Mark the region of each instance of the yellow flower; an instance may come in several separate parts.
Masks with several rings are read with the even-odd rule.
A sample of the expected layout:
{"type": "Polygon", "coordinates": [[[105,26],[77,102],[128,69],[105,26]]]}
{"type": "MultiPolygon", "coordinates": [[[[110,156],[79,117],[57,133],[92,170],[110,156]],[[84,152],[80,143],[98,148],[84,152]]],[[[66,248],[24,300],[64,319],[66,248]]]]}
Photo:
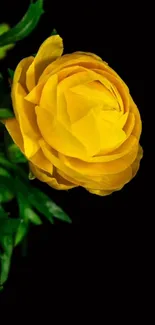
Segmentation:
{"type": "Polygon", "coordinates": [[[31,56],[24,59],[19,63],[15,71],[12,88],[12,99],[15,115],[15,119],[8,119],[5,123],[7,129],[14,141],[29,160],[32,173],[39,179],[54,188],[66,190],[78,186],[82,186],[92,193],[99,195],[107,195],[120,189],[134,177],[137,172],[142,156],[142,149],[139,144],[139,140],[142,128],[140,115],[137,107],[132,99],[127,86],[113,69],[99,57],[91,53],[77,52],[62,56],[63,50],[63,42],[59,35],[54,35],[45,40],[41,46],[35,58],[31,56]]]}

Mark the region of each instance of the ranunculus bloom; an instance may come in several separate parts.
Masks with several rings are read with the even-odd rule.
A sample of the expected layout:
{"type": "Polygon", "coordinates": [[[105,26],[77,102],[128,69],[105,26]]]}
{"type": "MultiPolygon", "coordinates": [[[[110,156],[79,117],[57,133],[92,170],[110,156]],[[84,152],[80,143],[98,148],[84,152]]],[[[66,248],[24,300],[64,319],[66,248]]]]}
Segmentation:
{"type": "Polygon", "coordinates": [[[31,56],[24,59],[18,64],[14,76],[12,88],[12,99],[15,118],[6,121],[6,127],[14,141],[29,160],[31,170],[36,177],[54,188],[65,190],[78,186],[82,186],[92,193],[100,195],[106,195],[120,189],[134,177],[137,172],[142,156],[142,149],[139,144],[139,140],[141,132],[141,118],[137,107],[132,99],[127,86],[113,69],[99,57],[91,53],[77,52],[62,56],[63,50],[63,42],[59,35],[48,37],[41,46],[35,58],[31,56]]]}

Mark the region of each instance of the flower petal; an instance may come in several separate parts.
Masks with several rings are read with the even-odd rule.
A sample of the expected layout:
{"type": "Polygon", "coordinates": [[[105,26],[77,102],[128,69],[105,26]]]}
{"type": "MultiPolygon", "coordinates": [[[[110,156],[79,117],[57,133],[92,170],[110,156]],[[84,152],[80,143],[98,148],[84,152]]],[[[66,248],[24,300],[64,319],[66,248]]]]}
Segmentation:
{"type": "Polygon", "coordinates": [[[131,134],[135,125],[135,117],[133,113],[129,113],[127,121],[123,129],[126,134],[127,139],[131,134]]]}
{"type": "Polygon", "coordinates": [[[137,156],[133,163],[131,167],[132,167],[132,176],[135,177],[135,175],[136,175],[138,171],[140,166],[140,162],[143,156],[143,150],[141,146],[139,144],[139,148],[137,156]]]}
{"type": "Polygon", "coordinates": [[[52,62],[62,55],[63,51],[63,43],[62,39],[59,35],[55,35],[48,38],[42,43],[33,62],[30,66],[27,72],[26,77],[26,82],[28,90],[30,91],[35,87],[37,83],[39,78],[46,67],[52,62]]]}
{"type": "Polygon", "coordinates": [[[40,106],[45,110],[52,114],[52,115],[56,115],[57,109],[57,91],[58,79],[57,75],[54,75],[50,77],[44,86],[43,90],[42,91],[40,102],[40,106]]]}
{"type": "Polygon", "coordinates": [[[95,155],[96,154],[100,151],[100,137],[99,132],[97,127],[96,118],[95,109],[91,110],[90,109],[89,113],[79,120],[77,122],[73,123],[71,127],[73,135],[82,143],[87,150],[88,155],[91,156],[95,155]]]}
{"type": "Polygon", "coordinates": [[[101,190],[95,189],[91,189],[87,188],[85,189],[91,193],[91,194],[95,194],[101,196],[105,196],[110,195],[113,191],[114,190],[110,191],[101,190]]]}
{"type": "Polygon", "coordinates": [[[42,95],[42,91],[44,87],[45,83],[40,83],[36,85],[28,94],[28,95],[24,98],[28,101],[36,105],[39,105],[41,96],[42,95]]]}
{"type": "Polygon", "coordinates": [[[48,172],[46,173],[52,174],[53,172],[53,166],[51,162],[46,158],[41,149],[42,148],[40,148],[35,155],[33,155],[30,161],[32,162],[34,166],[35,166],[43,171],[48,172]]]}
{"type": "Polygon", "coordinates": [[[135,123],[132,133],[139,141],[140,137],[142,130],[142,123],[139,111],[131,96],[130,97],[130,112],[134,114],[135,118],[135,123]]]}
{"type": "Polygon", "coordinates": [[[90,55],[80,54],[77,52],[73,52],[75,53],[63,55],[62,57],[48,65],[48,66],[44,71],[41,77],[40,76],[40,81],[45,76],[51,73],[56,73],[64,68],[77,65],[82,66],[88,69],[100,69],[111,73],[112,75],[117,76],[119,75],[111,68],[110,68],[106,62],[98,60],[94,56],[90,55]]]}
{"type": "Polygon", "coordinates": [[[14,101],[14,86],[18,83],[20,83],[24,89],[26,91],[27,91],[26,82],[26,73],[29,67],[32,63],[34,59],[34,57],[32,56],[25,58],[24,59],[20,61],[15,70],[13,79],[12,90],[12,98],[14,101]]]}
{"type": "Polygon", "coordinates": [[[46,158],[56,167],[61,176],[63,172],[66,176],[64,177],[63,175],[63,178],[68,179],[68,177],[70,178],[69,181],[76,184],[77,185],[83,184],[87,179],[85,176],[86,175],[82,175],[78,172],[72,170],[63,164],[63,163],[58,157],[58,156],[57,152],[48,145],[44,140],[45,139],[40,139],[39,143],[46,158]],[[61,172],[62,172],[61,174],[60,173],[61,172]],[[73,180],[70,180],[71,179],[73,180]]]}
{"type": "Polygon", "coordinates": [[[21,84],[17,83],[14,86],[14,98],[13,105],[16,116],[19,123],[24,143],[24,152],[26,156],[28,159],[34,155],[37,151],[39,148],[38,140],[40,137],[39,128],[38,130],[36,119],[34,107],[35,106],[24,99],[26,95],[26,93],[21,84]]]}
{"type": "Polygon", "coordinates": [[[114,124],[110,121],[104,119],[104,116],[103,118],[101,113],[97,118],[97,128],[99,132],[100,138],[100,149],[98,153],[101,157],[102,154],[102,156],[115,150],[126,140],[126,135],[124,131],[116,125],[114,124]]]}
{"type": "Polygon", "coordinates": [[[118,173],[123,171],[129,167],[133,163],[136,158],[138,150],[138,143],[128,154],[119,159],[118,159],[111,161],[94,163],[88,162],[88,163],[78,159],[64,156],[65,155],[59,154],[59,157],[61,161],[62,161],[64,165],[77,172],[89,178],[98,176],[107,175],[118,173]]]}
{"type": "Polygon", "coordinates": [[[40,181],[45,182],[50,186],[58,190],[67,190],[75,187],[75,185],[68,182],[59,175],[57,174],[56,173],[55,177],[49,174],[48,175],[41,170],[41,169],[36,167],[36,166],[31,163],[30,164],[30,168],[32,172],[40,181]]]}
{"type": "Polygon", "coordinates": [[[10,119],[7,119],[5,122],[5,126],[10,135],[17,146],[19,147],[23,154],[24,154],[24,146],[23,139],[20,127],[18,121],[14,118],[10,119]]]}
{"type": "Polygon", "coordinates": [[[77,94],[70,89],[66,91],[64,97],[65,95],[67,110],[70,120],[71,123],[74,123],[88,114],[89,111],[94,107],[94,103],[92,101],[88,101],[88,99],[84,97],[79,94],[77,94]]]}
{"type": "Polygon", "coordinates": [[[87,156],[87,153],[85,148],[75,136],[69,131],[47,111],[46,110],[42,110],[42,107],[38,106],[36,106],[36,108],[37,122],[41,133],[46,142],[53,148],[58,151],[63,153],[64,154],[69,156],[82,158],[87,156]]]}

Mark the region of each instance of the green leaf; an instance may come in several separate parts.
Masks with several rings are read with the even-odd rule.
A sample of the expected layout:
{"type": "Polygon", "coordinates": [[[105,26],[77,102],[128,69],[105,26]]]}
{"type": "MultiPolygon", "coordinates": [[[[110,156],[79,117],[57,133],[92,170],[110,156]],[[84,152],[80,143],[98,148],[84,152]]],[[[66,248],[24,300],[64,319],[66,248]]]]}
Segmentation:
{"type": "MultiPolygon", "coordinates": [[[[0,203],[5,202],[7,202],[13,199],[14,195],[14,181],[12,177],[5,177],[2,175],[0,175],[0,203]]],[[[4,171],[3,172],[4,174],[4,171]]]]}
{"type": "MultiPolygon", "coordinates": [[[[71,220],[67,214],[58,206],[45,194],[43,193],[39,190],[35,188],[32,190],[33,194],[31,197],[32,205],[34,201],[36,205],[36,208],[38,208],[37,202],[39,202],[39,206],[41,206],[43,211],[43,213],[50,222],[52,217],[56,218],[66,222],[71,223],[71,220]]],[[[53,222],[53,218],[52,218],[52,222],[53,222]]]]}
{"type": "Polygon", "coordinates": [[[15,235],[16,232],[19,225],[19,219],[14,219],[7,217],[9,218],[4,217],[0,218],[0,240],[2,236],[7,235],[15,235]]]}
{"type": "Polygon", "coordinates": [[[8,72],[9,76],[11,79],[12,81],[14,76],[14,71],[12,69],[8,68],[8,72]]]}
{"type": "Polygon", "coordinates": [[[2,238],[1,239],[1,244],[3,248],[4,252],[5,253],[1,254],[0,259],[1,268],[0,269],[0,290],[4,289],[3,288],[3,285],[6,281],[7,280],[10,268],[12,254],[13,248],[13,237],[7,235],[2,238]]]}
{"type": "Polygon", "coordinates": [[[1,167],[0,168],[0,176],[9,177],[11,176],[9,172],[5,169],[1,167]]]}
{"type": "Polygon", "coordinates": [[[42,223],[42,222],[39,216],[29,207],[27,207],[24,212],[26,218],[30,220],[30,221],[36,225],[41,225],[42,223]]]}
{"type": "MultiPolygon", "coordinates": [[[[0,59],[3,59],[6,55],[8,50],[12,48],[14,45],[15,44],[10,44],[0,47],[0,59]]],[[[8,32],[9,28],[10,29],[9,25],[8,25],[4,23],[5,24],[0,24],[0,35],[4,34],[4,33],[8,32]]]]}
{"type": "Polygon", "coordinates": [[[51,213],[52,213],[53,217],[54,217],[60,220],[70,223],[72,222],[68,215],[58,206],[51,200],[50,200],[46,202],[46,205],[51,213]]]}
{"type": "Polygon", "coordinates": [[[14,195],[14,194],[10,186],[9,185],[9,189],[8,186],[6,186],[6,178],[8,178],[8,182],[7,183],[8,183],[10,179],[12,183],[12,181],[11,176],[9,172],[5,169],[1,167],[0,168],[0,177],[2,177],[2,181],[3,180],[1,184],[0,185],[0,200],[1,204],[3,202],[7,202],[13,199],[14,195]]]}
{"type": "Polygon", "coordinates": [[[13,118],[14,116],[14,114],[10,109],[6,108],[0,108],[0,119],[4,119],[13,118]]]}
{"type": "Polygon", "coordinates": [[[28,221],[20,220],[20,223],[16,233],[15,240],[15,246],[17,246],[24,238],[28,232],[29,227],[29,223],[28,221]]]}
{"type": "Polygon", "coordinates": [[[16,179],[16,184],[17,198],[19,206],[19,210],[20,218],[27,222],[27,221],[31,221],[33,223],[37,225],[41,225],[42,223],[42,222],[39,216],[35,213],[31,207],[31,205],[28,199],[27,191],[25,186],[17,177],[16,179]]]}
{"type": "MultiPolygon", "coordinates": [[[[33,208],[42,214],[47,217],[48,220],[52,223],[54,223],[53,218],[51,214],[46,207],[47,206],[44,206],[42,201],[40,202],[39,203],[38,196],[35,195],[34,191],[35,189],[29,184],[31,183],[26,184],[25,182],[23,183],[19,177],[17,177],[15,182],[16,190],[16,194],[18,201],[20,211],[20,215],[23,219],[28,215],[26,214],[25,216],[25,208],[29,208],[31,207],[33,208]],[[25,197],[27,201],[25,203],[25,197]],[[20,192],[19,190],[20,188],[20,192]]],[[[32,216],[32,214],[30,217],[31,220],[32,216]]]]}
{"type": "Polygon", "coordinates": [[[18,147],[13,141],[11,137],[7,131],[6,129],[4,133],[4,138],[6,150],[7,156],[10,161],[15,164],[20,163],[26,163],[27,161],[26,157],[23,154],[18,147]]]}
{"type": "Polygon", "coordinates": [[[12,191],[5,189],[7,188],[2,189],[4,188],[0,185],[0,203],[5,203],[11,201],[14,197],[14,193],[12,191]]]}
{"type": "MultiPolygon", "coordinates": [[[[46,207],[45,203],[39,195],[36,188],[32,188],[30,193],[29,194],[29,200],[32,206],[42,214],[53,224],[54,222],[53,217],[51,213],[47,207],[46,207]]],[[[43,192],[38,191],[41,193],[43,192]]]]}
{"type": "Polygon", "coordinates": [[[0,166],[2,166],[9,170],[15,170],[16,168],[16,166],[12,163],[6,159],[5,155],[2,153],[0,156],[0,166]]]}
{"type": "Polygon", "coordinates": [[[31,3],[26,13],[20,22],[15,26],[7,32],[0,36],[0,46],[3,46],[9,44],[14,43],[25,38],[26,37],[32,32],[37,25],[41,16],[44,12],[43,7],[43,0],[38,0],[34,3],[31,3]]]}
{"type": "Polygon", "coordinates": [[[8,215],[0,203],[0,218],[7,218],[8,216],[8,215]]]}

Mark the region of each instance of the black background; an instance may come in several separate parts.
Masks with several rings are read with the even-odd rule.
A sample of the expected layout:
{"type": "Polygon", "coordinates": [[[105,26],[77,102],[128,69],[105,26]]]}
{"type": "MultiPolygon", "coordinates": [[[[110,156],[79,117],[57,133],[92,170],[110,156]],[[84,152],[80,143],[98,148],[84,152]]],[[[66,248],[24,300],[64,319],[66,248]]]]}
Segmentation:
{"type": "MultiPolygon", "coordinates": [[[[74,223],[70,226],[59,223],[59,226],[50,226],[46,221],[42,227],[32,227],[28,239],[28,256],[24,258],[20,257],[20,248],[15,250],[9,279],[2,295],[3,303],[12,303],[18,301],[21,294],[26,296],[31,289],[31,298],[35,293],[36,288],[40,290],[54,283],[64,285],[72,275],[75,283],[80,274],[84,272],[84,268],[81,264],[81,253],[84,258],[83,262],[86,263],[88,256],[94,254],[101,260],[111,246],[114,247],[120,244],[121,250],[127,240],[129,247],[140,234],[144,221],[142,214],[144,201],[144,158],[141,163],[141,167],[136,177],[120,191],[106,197],[99,197],[91,194],[81,188],[74,189],[67,192],[58,192],[37,181],[33,184],[38,185],[56,201],[69,215],[74,223]],[[78,276],[74,275],[78,269],[78,276]]],[[[19,61],[24,57],[36,52],[43,40],[50,35],[54,27],[64,40],[65,53],[69,53],[77,50],[93,52],[102,57],[124,80],[130,88],[131,94],[140,111],[144,129],[144,108],[143,59],[143,49],[144,45],[142,17],[142,6],[141,11],[130,3],[118,4],[99,2],[57,2],[45,0],[44,5],[45,13],[42,17],[37,27],[29,37],[18,43],[14,49],[8,53],[7,57],[0,65],[2,73],[8,67],[14,69],[19,61]]],[[[1,1],[0,22],[8,22],[12,27],[19,21],[27,9],[29,1],[1,1]]],[[[144,130],[140,141],[144,147],[144,130]]]]}

